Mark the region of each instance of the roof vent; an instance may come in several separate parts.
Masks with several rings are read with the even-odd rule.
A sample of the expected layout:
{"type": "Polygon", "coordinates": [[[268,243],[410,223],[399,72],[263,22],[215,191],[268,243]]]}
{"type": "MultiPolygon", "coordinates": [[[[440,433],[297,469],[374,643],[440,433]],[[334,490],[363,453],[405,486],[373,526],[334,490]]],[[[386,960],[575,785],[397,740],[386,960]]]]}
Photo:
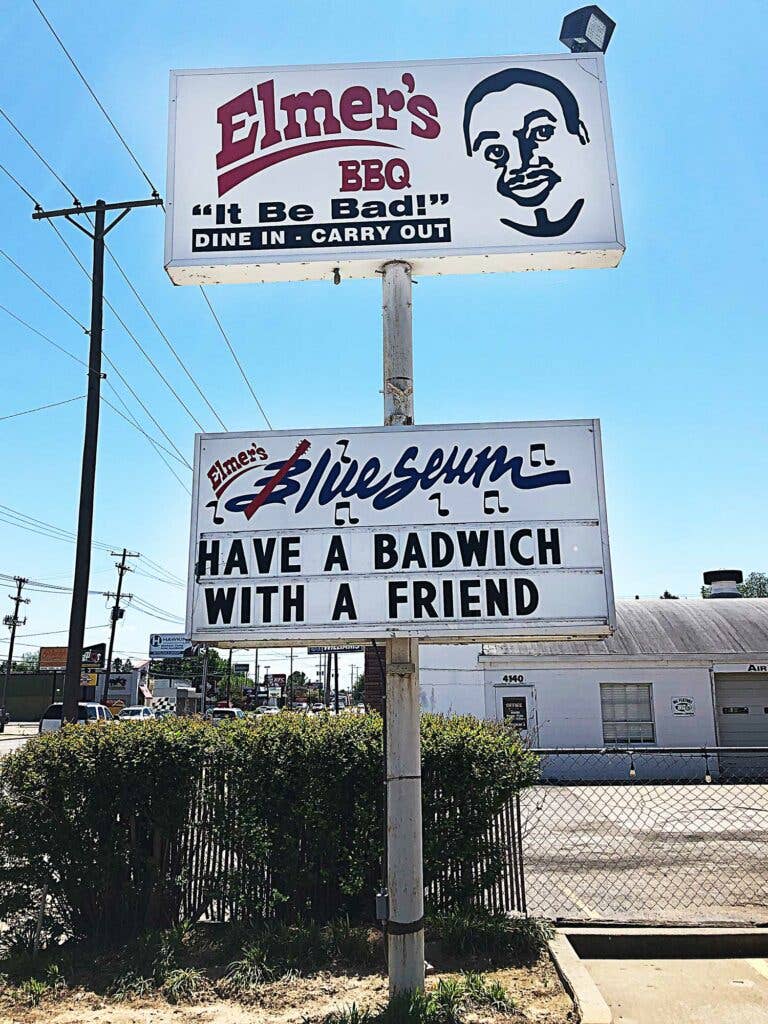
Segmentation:
{"type": "Polygon", "coordinates": [[[710,598],[737,598],[742,597],[737,586],[743,582],[743,574],[741,570],[729,570],[723,569],[703,573],[704,584],[711,587],[710,598]]]}

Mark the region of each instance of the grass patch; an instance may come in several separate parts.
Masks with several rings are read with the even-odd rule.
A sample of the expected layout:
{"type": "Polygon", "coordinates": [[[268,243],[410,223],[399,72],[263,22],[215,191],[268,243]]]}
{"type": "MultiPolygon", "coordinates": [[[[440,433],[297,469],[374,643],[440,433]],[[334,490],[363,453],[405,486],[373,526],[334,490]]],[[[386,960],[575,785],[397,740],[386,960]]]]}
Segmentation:
{"type": "Polygon", "coordinates": [[[323,1018],[322,1024],[464,1024],[468,1012],[485,1009],[498,1013],[507,1013],[515,1009],[515,1002],[503,986],[497,981],[488,981],[483,974],[471,973],[458,978],[441,979],[431,991],[400,995],[392,998],[386,1006],[374,1011],[360,1009],[353,1003],[348,1007],[330,1014],[323,1018]]]}

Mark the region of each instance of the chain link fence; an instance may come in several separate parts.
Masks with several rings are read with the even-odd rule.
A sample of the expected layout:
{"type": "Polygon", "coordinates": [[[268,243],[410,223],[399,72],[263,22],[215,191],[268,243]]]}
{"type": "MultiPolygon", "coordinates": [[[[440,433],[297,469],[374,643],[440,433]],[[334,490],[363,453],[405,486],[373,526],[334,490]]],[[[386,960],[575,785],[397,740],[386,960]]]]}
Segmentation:
{"type": "Polygon", "coordinates": [[[605,921],[644,923],[768,923],[768,748],[547,749],[536,751],[541,759],[541,783],[521,794],[521,832],[528,913],[566,921],[605,921]]]}

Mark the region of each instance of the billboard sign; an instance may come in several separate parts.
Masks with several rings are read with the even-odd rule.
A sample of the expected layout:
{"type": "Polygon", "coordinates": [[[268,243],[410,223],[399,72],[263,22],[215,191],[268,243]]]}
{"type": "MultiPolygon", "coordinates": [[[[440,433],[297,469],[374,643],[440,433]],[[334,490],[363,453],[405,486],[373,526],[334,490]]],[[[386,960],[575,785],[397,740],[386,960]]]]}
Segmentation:
{"type": "Polygon", "coordinates": [[[171,75],[165,266],[175,284],[189,284],[320,279],[338,272],[345,277],[372,277],[392,258],[409,260],[416,275],[615,266],[625,251],[602,53],[361,64],[174,71],[171,75]]]}
{"type": "Polygon", "coordinates": [[[196,436],[186,633],[196,641],[245,646],[324,644],[408,636],[428,642],[605,636],[611,632],[614,616],[598,420],[205,434],[196,436]]]}
{"type": "MultiPolygon", "coordinates": [[[[54,671],[66,669],[68,647],[64,646],[41,646],[39,653],[39,670],[44,671],[54,671]]],[[[104,667],[106,652],[106,643],[98,643],[83,648],[82,661],[83,666],[100,668],[104,667]]]]}
{"type": "Polygon", "coordinates": [[[195,655],[195,647],[185,634],[151,634],[149,640],[149,659],[174,659],[178,660],[195,655]]]}
{"type": "Polygon", "coordinates": [[[316,655],[332,653],[363,653],[364,647],[357,645],[343,645],[320,646],[312,646],[307,648],[308,655],[316,655]]]}

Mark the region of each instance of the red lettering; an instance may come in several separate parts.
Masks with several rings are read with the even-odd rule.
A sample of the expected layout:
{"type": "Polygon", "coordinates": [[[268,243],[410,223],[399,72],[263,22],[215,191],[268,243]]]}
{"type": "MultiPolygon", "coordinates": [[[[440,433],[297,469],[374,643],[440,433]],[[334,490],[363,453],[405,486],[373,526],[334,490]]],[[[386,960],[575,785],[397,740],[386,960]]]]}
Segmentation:
{"type": "Polygon", "coordinates": [[[437,119],[438,113],[436,103],[429,97],[422,94],[409,98],[407,105],[408,112],[415,118],[419,118],[423,123],[419,124],[414,121],[411,125],[411,134],[426,139],[433,139],[439,136],[441,127],[437,119]]]}
{"type": "Polygon", "coordinates": [[[355,131],[369,130],[372,126],[372,102],[370,93],[367,88],[360,86],[353,86],[348,88],[342,93],[339,106],[341,120],[348,129],[355,131]]]}
{"type": "Polygon", "coordinates": [[[222,168],[254,153],[258,124],[256,120],[244,138],[234,140],[235,133],[244,128],[248,115],[256,116],[256,104],[253,90],[249,89],[221,106],[217,109],[217,120],[221,128],[221,148],[216,158],[217,167],[222,168]]]}
{"type": "Polygon", "coordinates": [[[339,163],[341,174],[341,182],[340,191],[345,192],[351,191],[353,192],[360,191],[363,187],[363,182],[360,176],[360,165],[359,161],[353,160],[344,160],[339,163]]]}

